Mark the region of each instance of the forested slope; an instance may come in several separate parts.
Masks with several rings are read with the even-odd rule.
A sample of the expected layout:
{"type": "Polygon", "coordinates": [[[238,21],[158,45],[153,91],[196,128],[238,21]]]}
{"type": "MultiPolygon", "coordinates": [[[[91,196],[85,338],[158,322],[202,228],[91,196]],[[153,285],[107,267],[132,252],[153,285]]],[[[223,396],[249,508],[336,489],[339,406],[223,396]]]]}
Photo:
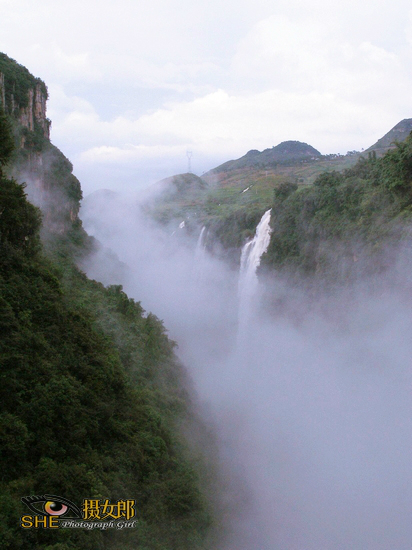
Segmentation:
{"type": "Polygon", "coordinates": [[[341,173],[331,172],[320,175],[312,186],[301,188],[294,184],[285,184],[275,189],[271,220],[272,234],[268,250],[262,259],[262,271],[275,270],[278,275],[297,280],[315,277],[324,283],[347,282],[381,273],[394,265],[401,246],[407,246],[410,235],[412,206],[412,136],[399,143],[379,159],[373,154],[361,159],[354,167],[341,173]]]}
{"type": "Polygon", "coordinates": [[[205,445],[213,444],[193,405],[190,384],[174,353],[174,343],[168,339],[164,326],[153,314],[146,314],[138,303],[128,298],[119,286],[106,287],[88,279],[76,266],[75,261],[95,246],[95,242],[86,235],[77,216],[81,192],[70,163],[48,140],[48,125],[44,126],[34,148],[31,140],[45,113],[40,113],[36,128],[22,126],[26,94],[33,99],[33,83],[44,94],[44,85],[3,54],[0,65],[7,116],[0,116],[0,332],[1,336],[0,395],[0,535],[2,548],[63,550],[74,549],[187,549],[206,548],[212,525],[209,500],[211,471],[198,451],[188,446],[181,434],[183,430],[193,429],[205,445]],[[58,494],[80,505],[84,499],[136,499],[137,526],[133,529],[99,531],[82,529],[20,529],[20,517],[27,512],[20,500],[25,495],[58,494]],[[25,186],[12,179],[11,174],[27,174],[44,213],[27,201],[25,186]],[[11,90],[19,90],[20,106],[12,95],[11,90]],[[44,245],[39,237],[42,220],[44,245]]]}

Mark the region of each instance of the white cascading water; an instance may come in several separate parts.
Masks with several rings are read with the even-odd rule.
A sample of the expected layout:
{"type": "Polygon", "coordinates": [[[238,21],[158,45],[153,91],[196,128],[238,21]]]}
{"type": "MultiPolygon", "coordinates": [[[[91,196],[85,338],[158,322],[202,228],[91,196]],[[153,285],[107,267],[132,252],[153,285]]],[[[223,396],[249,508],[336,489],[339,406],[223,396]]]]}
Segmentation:
{"type": "Polygon", "coordinates": [[[200,233],[196,246],[194,258],[194,274],[197,279],[204,278],[204,270],[206,266],[207,261],[206,242],[207,231],[205,226],[203,226],[200,233]]]}
{"type": "Polygon", "coordinates": [[[203,226],[200,233],[197,243],[196,250],[196,255],[203,252],[205,248],[206,244],[205,242],[206,238],[206,228],[207,227],[203,226]]]}
{"type": "MultiPolygon", "coordinates": [[[[303,289],[289,288],[285,281],[281,287],[285,300],[301,306],[299,324],[294,316],[275,314],[258,307],[262,284],[257,285],[256,268],[269,239],[269,213],[264,216],[254,239],[243,248],[241,277],[204,248],[207,230],[198,233],[198,257],[185,238],[172,242],[127,203],[108,198],[103,207],[84,208],[86,229],[95,228],[95,236],[119,254],[119,258],[131,267],[123,272],[124,281],[114,280],[105,284],[123,282],[128,293],[164,319],[173,339],[179,341],[178,355],[188,369],[212,435],[205,442],[200,434],[188,434],[198,452],[212,441],[208,456],[216,469],[221,467],[221,501],[225,505],[222,523],[227,538],[214,546],[220,550],[411,550],[412,530],[412,409],[411,390],[412,323],[410,289],[410,251],[405,249],[393,271],[372,285],[341,288],[336,296],[323,295],[320,307],[303,289]],[[239,298],[242,303],[242,328],[238,326],[239,298]]],[[[93,278],[110,273],[113,257],[103,254],[91,258],[87,271],[93,278]]],[[[277,288],[266,288],[270,297],[277,288]]]]}
{"type": "Polygon", "coordinates": [[[266,251],[269,245],[271,230],[270,224],[271,214],[271,209],[269,209],[263,215],[256,229],[255,237],[243,246],[241,254],[241,261],[239,279],[239,333],[242,333],[251,314],[253,304],[256,297],[258,286],[258,278],[256,272],[257,268],[260,264],[261,257],[266,251]]]}

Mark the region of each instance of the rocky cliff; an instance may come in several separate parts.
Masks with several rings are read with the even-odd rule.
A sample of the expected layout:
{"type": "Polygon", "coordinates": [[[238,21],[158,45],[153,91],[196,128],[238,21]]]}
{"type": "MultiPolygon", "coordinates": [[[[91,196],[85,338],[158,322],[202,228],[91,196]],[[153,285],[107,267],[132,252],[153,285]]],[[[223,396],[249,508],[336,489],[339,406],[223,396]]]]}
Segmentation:
{"type": "Polygon", "coordinates": [[[22,132],[23,134],[20,146],[24,148],[28,132],[39,133],[39,129],[44,138],[49,139],[50,125],[50,121],[46,116],[46,104],[48,96],[47,88],[44,82],[30,74],[28,70],[4,54],[0,54],[0,91],[1,105],[6,114],[10,115],[26,132],[22,132]]]}
{"type": "MultiPolygon", "coordinates": [[[[32,87],[27,90],[27,105],[21,106],[16,100],[13,92],[10,92],[10,101],[6,103],[6,90],[8,87],[12,90],[15,84],[13,79],[6,79],[5,73],[0,73],[0,94],[2,106],[5,112],[14,116],[19,123],[30,131],[34,132],[37,124],[42,128],[44,137],[49,138],[50,121],[46,117],[46,105],[47,97],[44,92],[40,83],[36,83],[35,87],[32,87]]],[[[21,145],[24,146],[24,140],[21,145]]]]}
{"type": "Polygon", "coordinates": [[[197,414],[189,380],[174,352],[175,345],[167,336],[162,322],[123,292],[120,285],[106,287],[89,279],[75,266],[80,258],[87,256],[94,242],[83,230],[77,214],[81,192],[70,163],[50,142],[41,124],[45,119],[45,94],[43,85],[15,62],[1,56],[3,112],[0,117],[0,316],[1,349],[0,356],[0,503],[5,503],[0,518],[0,547],[5,550],[96,550],[158,550],[162,549],[201,550],[217,547],[206,543],[214,521],[208,495],[217,494],[209,480],[213,471],[201,457],[201,447],[213,448],[208,432],[197,414]],[[89,525],[92,529],[42,529],[41,522],[50,515],[40,503],[45,499],[29,497],[36,520],[40,518],[39,529],[21,529],[21,518],[29,512],[21,496],[55,494],[78,504],[89,498],[96,503],[129,501],[128,511],[115,517],[131,520],[125,530],[126,522],[89,525]],[[40,239],[41,216],[38,209],[28,202],[24,188],[6,174],[5,167],[19,178],[28,182],[27,189],[34,201],[41,202],[45,232],[40,239]],[[182,433],[196,434],[196,442],[192,446],[182,433]],[[38,141],[29,143],[33,133],[38,141]]]}
{"type": "Polygon", "coordinates": [[[0,54],[0,96],[2,109],[12,121],[16,150],[9,169],[9,175],[13,177],[20,183],[26,182],[29,199],[42,209],[46,229],[52,233],[64,233],[74,224],[79,223],[78,216],[81,194],[80,183],[72,173],[73,168],[70,162],[50,141],[50,121],[45,114],[48,95],[46,84],[40,79],[35,77],[24,67],[4,54],[0,54]]]}

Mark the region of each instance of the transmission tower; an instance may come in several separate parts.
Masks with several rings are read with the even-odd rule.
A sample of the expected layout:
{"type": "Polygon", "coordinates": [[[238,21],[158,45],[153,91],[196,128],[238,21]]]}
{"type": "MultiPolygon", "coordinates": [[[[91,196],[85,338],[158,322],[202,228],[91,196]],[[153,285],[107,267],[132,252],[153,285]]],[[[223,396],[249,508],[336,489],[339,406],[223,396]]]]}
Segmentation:
{"type": "Polygon", "coordinates": [[[192,172],[191,167],[191,161],[192,155],[192,151],[187,150],[186,155],[188,159],[188,173],[190,173],[192,172]]]}

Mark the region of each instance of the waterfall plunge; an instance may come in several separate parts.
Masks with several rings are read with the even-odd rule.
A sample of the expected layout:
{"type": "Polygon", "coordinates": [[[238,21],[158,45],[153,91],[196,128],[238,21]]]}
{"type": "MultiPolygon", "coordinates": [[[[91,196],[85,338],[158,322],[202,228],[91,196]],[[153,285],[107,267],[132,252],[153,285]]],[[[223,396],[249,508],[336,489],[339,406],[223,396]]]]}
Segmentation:
{"type": "Polygon", "coordinates": [[[241,256],[241,262],[239,278],[239,334],[242,334],[247,322],[251,315],[253,305],[256,298],[258,287],[258,280],[256,270],[260,263],[261,257],[268,247],[270,240],[271,229],[270,227],[271,209],[268,209],[263,215],[256,229],[255,237],[243,246],[241,256]]]}
{"type": "Polygon", "coordinates": [[[206,247],[206,239],[207,233],[206,228],[207,227],[203,226],[200,233],[197,243],[196,250],[196,256],[201,255],[204,251],[206,247]]]}

